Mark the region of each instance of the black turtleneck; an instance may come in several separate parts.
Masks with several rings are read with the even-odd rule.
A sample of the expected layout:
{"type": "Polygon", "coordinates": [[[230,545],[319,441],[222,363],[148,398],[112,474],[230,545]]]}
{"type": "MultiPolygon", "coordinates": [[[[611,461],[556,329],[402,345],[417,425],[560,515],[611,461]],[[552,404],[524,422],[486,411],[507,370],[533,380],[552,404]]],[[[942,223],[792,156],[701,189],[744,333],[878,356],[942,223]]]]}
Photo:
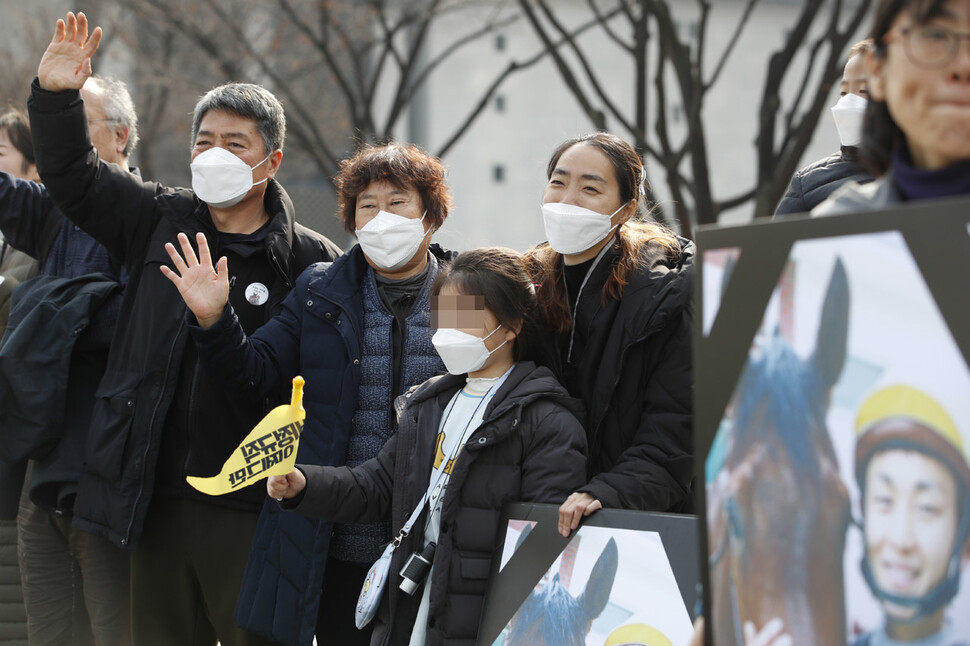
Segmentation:
{"type": "Polygon", "coordinates": [[[940,169],[932,170],[919,169],[914,166],[908,146],[904,144],[894,149],[892,157],[892,179],[904,200],[909,201],[953,197],[970,194],[970,160],[962,160],[940,169]]]}
{"type": "Polygon", "coordinates": [[[604,287],[618,259],[618,250],[616,244],[609,244],[598,262],[594,259],[577,265],[563,266],[571,314],[574,314],[571,333],[564,339],[561,348],[564,384],[571,393],[587,392],[587,385],[579,383],[580,363],[600,355],[605,338],[590,339],[590,333],[595,321],[608,327],[616,312],[618,300],[608,298],[604,304],[602,295],[604,287]]]}
{"type": "Polygon", "coordinates": [[[571,313],[574,310],[576,301],[582,284],[596,258],[592,258],[584,262],[573,265],[563,265],[563,276],[566,284],[569,309],[571,313]]]}

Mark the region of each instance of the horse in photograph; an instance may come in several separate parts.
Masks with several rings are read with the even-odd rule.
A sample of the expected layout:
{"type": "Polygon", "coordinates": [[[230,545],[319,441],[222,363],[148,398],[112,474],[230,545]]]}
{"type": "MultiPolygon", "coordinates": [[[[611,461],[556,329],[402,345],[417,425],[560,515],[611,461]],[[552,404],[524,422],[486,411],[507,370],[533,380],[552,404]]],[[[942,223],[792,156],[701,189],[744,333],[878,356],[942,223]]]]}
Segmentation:
{"type": "Polygon", "coordinates": [[[604,610],[609,600],[618,568],[618,550],[614,539],[610,538],[593,567],[583,592],[574,598],[560,581],[560,575],[556,573],[548,584],[533,590],[512,619],[506,646],[537,646],[541,645],[572,646],[583,646],[593,622],[604,610]]]}
{"type": "Polygon", "coordinates": [[[841,373],[846,356],[849,301],[848,283],[842,262],[837,260],[826,292],[814,352],[808,361],[801,360],[777,331],[771,339],[754,347],[734,398],[732,436],[722,471],[708,489],[709,557],[713,630],[717,646],[743,646],[742,626],[750,620],[759,631],[771,619],[780,618],[796,644],[845,645],[846,639],[843,568],[843,553],[850,512],[848,492],[839,474],[837,459],[825,422],[831,391],[841,373]]]}

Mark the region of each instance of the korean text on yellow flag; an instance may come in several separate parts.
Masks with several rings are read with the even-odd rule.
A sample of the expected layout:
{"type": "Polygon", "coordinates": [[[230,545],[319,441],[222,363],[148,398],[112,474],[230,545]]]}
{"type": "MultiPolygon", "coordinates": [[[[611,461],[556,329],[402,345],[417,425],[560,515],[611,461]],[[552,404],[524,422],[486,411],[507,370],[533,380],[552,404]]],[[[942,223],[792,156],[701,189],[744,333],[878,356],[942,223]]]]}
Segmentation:
{"type": "Polygon", "coordinates": [[[208,495],[216,496],[239,490],[268,476],[289,474],[294,468],[300,435],[304,426],[305,412],[302,402],[304,379],[298,376],[293,379],[291,403],[277,407],[268,413],[233,452],[223,466],[219,474],[212,477],[187,476],[186,481],[199,491],[208,495]]]}

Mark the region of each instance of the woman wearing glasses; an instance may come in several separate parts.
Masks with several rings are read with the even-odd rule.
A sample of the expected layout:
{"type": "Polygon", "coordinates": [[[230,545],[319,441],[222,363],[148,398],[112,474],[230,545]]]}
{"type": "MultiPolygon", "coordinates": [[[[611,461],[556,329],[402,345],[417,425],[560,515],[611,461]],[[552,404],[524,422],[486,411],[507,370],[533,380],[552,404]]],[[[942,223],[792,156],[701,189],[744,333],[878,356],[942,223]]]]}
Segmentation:
{"type": "Polygon", "coordinates": [[[970,0],[882,0],[877,7],[874,26],[870,34],[876,46],[867,59],[870,99],[865,122],[861,156],[879,180],[865,186],[851,185],[817,208],[814,213],[826,214],[887,208],[900,202],[960,196],[970,193],[970,41],[970,17],[970,0]]]}
{"type": "MultiPolygon", "coordinates": [[[[860,154],[878,180],[865,186],[850,185],[819,206],[813,213],[826,214],[888,208],[903,202],[956,197],[970,194],[970,0],[880,0],[870,35],[876,47],[867,57],[869,99],[860,154]]],[[[966,504],[927,503],[913,494],[910,510],[919,510],[925,517],[917,527],[901,527],[906,521],[894,520],[896,535],[887,531],[877,532],[876,511],[906,493],[893,478],[919,478],[919,496],[943,496],[948,490],[940,482],[948,482],[939,467],[940,476],[933,480],[928,469],[918,474],[911,465],[904,468],[889,468],[879,480],[884,490],[891,484],[892,497],[883,491],[875,500],[864,499],[867,559],[875,558],[868,581],[885,613],[885,625],[873,632],[856,637],[855,646],[906,644],[953,646],[967,644],[969,640],[950,631],[944,618],[958,589],[959,573],[952,573],[944,586],[939,562],[957,551],[948,570],[957,569],[970,558],[970,552],[963,548],[967,530],[937,531],[936,525],[954,525],[966,504]],[[955,535],[950,549],[920,550],[925,538],[955,535]]],[[[909,450],[895,451],[911,461],[920,461],[920,446],[908,440],[909,450]]],[[[758,637],[763,645],[773,643],[766,627],[758,637]]],[[[775,625],[774,636],[786,636],[775,625]]]]}

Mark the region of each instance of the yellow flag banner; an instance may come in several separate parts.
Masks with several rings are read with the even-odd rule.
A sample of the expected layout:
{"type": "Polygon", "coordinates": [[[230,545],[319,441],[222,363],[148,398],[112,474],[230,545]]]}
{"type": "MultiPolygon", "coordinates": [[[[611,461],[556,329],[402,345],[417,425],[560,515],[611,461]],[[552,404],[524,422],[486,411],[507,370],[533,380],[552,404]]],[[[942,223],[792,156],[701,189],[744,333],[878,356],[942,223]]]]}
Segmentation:
{"type": "Polygon", "coordinates": [[[218,475],[210,477],[187,476],[186,481],[199,491],[208,495],[217,496],[239,490],[264,478],[275,475],[286,475],[294,469],[299,439],[304,424],[305,412],[302,403],[304,379],[298,376],[293,379],[291,403],[277,407],[268,413],[233,452],[225,463],[218,475]]]}

